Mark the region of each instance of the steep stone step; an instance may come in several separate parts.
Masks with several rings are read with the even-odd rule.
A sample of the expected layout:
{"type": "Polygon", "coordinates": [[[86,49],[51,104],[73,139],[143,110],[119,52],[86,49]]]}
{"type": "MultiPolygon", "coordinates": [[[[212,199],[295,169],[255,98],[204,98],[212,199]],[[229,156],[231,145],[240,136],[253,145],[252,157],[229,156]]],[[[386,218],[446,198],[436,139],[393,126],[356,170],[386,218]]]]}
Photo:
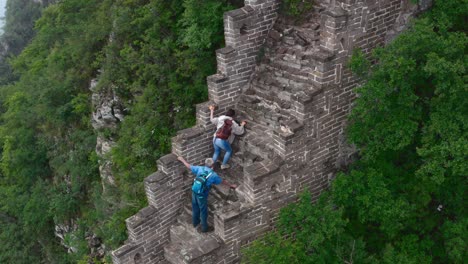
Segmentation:
{"type": "Polygon", "coordinates": [[[280,128],[281,123],[286,122],[293,118],[289,112],[291,105],[289,102],[284,101],[276,102],[271,95],[269,96],[254,91],[249,95],[246,94],[242,95],[238,103],[237,107],[240,113],[239,116],[243,116],[248,122],[248,126],[255,125],[260,125],[264,126],[268,130],[274,130],[280,128]]]}
{"type": "Polygon", "coordinates": [[[277,123],[279,120],[284,119],[289,115],[288,111],[291,107],[291,103],[283,98],[290,98],[291,94],[284,94],[281,98],[276,94],[272,91],[260,90],[254,90],[251,95],[243,95],[239,103],[238,108],[244,113],[245,113],[249,121],[266,125],[273,122],[271,128],[275,128],[274,123],[277,123]]]}
{"type": "Polygon", "coordinates": [[[188,231],[186,227],[181,225],[176,225],[171,227],[170,232],[170,236],[171,242],[164,249],[164,255],[167,261],[174,264],[197,263],[211,263],[209,255],[216,249],[221,246],[220,240],[214,233],[201,234],[188,231]]]}
{"type": "Polygon", "coordinates": [[[245,139],[241,138],[240,138],[238,142],[235,142],[233,146],[236,150],[236,155],[232,158],[234,159],[236,163],[244,165],[235,172],[239,175],[238,178],[241,182],[242,181],[244,177],[243,172],[245,166],[248,166],[255,162],[263,160],[263,158],[242,146],[243,142],[241,142],[245,139]]]}
{"type": "MultiPolygon", "coordinates": [[[[213,216],[216,211],[228,205],[243,199],[244,201],[244,197],[239,197],[238,193],[234,190],[223,184],[217,185],[212,185],[208,199],[208,206],[209,210],[208,223],[209,226],[213,226],[213,216]]],[[[243,169],[239,165],[235,164],[230,169],[226,170],[214,169],[219,174],[221,178],[226,179],[228,182],[239,185],[242,179],[243,169]],[[236,176],[234,177],[234,173],[236,176]]],[[[190,192],[187,196],[187,203],[184,204],[183,209],[181,213],[178,218],[178,223],[186,227],[189,231],[193,229],[192,224],[192,215],[191,196],[190,192]]]]}
{"type": "MultiPolygon", "coordinates": [[[[301,59],[301,68],[295,67],[291,67],[286,60],[275,58],[271,58],[268,63],[261,64],[266,69],[264,70],[275,72],[276,75],[281,77],[287,80],[292,81],[298,83],[310,84],[310,85],[314,84],[310,78],[310,73],[312,70],[312,64],[306,65],[305,66],[301,59]]],[[[304,54],[301,55],[304,56],[304,54]]]]}
{"type": "MultiPolygon", "coordinates": [[[[239,185],[242,180],[243,174],[243,169],[239,162],[233,157],[239,155],[238,151],[233,154],[229,163],[232,166],[228,169],[224,170],[217,170],[218,175],[224,180],[228,181],[229,183],[239,185]]],[[[235,191],[235,190],[223,184],[218,185],[213,185],[211,191],[215,195],[225,204],[228,204],[240,200],[235,191]]]]}
{"type": "Polygon", "coordinates": [[[180,225],[185,227],[187,231],[194,233],[198,231],[192,226],[192,216],[191,207],[187,209],[185,206],[184,209],[177,218],[177,223],[180,225]]]}
{"type": "Polygon", "coordinates": [[[285,23],[280,18],[277,22],[271,31],[267,39],[267,43],[271,46],[288,46],[299,45],[304,46],[315,45],[318,40],[319,42],[320,30],[320,24],[318,21],[320,17],[316,16],[307,23],[305,23],[299,26],[290,25],[285,23]]]}
{"type": "Polygon", "coordinates": [[[253,129],[249,131],[248,135],[242,138],[239,142],[240,151],[246,154],[248,160],[250,154],[252,154],[252,162],[245,165],[249,165],[252,163],[261,161],[267,159],[274,158],[274,151],[272,139],[271,135],[271,131],[264,130],[258,129],[263,127],[259,125],[255,125],[253,129]]]}
{"type": "MultiPolygon", "coordinates": [[[[183,206],[183,209],[177,219],[178,222],[188,228],[187,229],[187,230],[194,229],[192,225],[192,212],[191,199],[187,199],[187,203],[183,206]]],[[[209,210],[208,223],[209,226],[213,226],[213,213],[216,209],[214,208],[218,208],[221,206],[214,206],[217,202],[216,198],[210,195],[208,199],[208,206],[209,210]]]]}
{"type": "Polygon", "coordinates": [[[277,71],[263,71],[265,72],[259,73],[258,77],[252,80],[250,88],[258,93],[262,93],[267,94],[271,97],[276,98],[282,101],[291,101],[291,94],[301,91],[307,90],[311,83],[308,83],[308,79],[304,77],[300,78],[300,77],[293,79],[285,78],[292,75],[292,74],[277,71]]]}
{"type": "Polygon", "coordinates": [[[266,58],[263,62],[269,69],[278,72],[287,73],[282,76],[288,77],[291,76],[293,81],[296,81],[308,83],[312,83],[310,79],[310,73],[315,70],[317,66],[320,66],[320,62],[315,54],[320,54],[323,50],[319,47],[311,47],[306,49],[296,50],[292,50],[288,48],[281,47],[276,50],[276,55],[269,56],[267,60],[266,58]]]}
{"type": "Polygon", "coordinates": [[[210,225],[216,228],[212,236],[208,236],[211,244],[204,249],[196,246],[200,241],[199,233],[191,226],[191,203],[187,204],[178,219],[179,225],[171,228],[171,242],[165,249],[165,256],[172,263],[210,263],[208,254],[219,246],[219,238],[225,240],[230,238],[233,228],[230,219],[248,209],[252,202],[265,197],[274,187],[275,181],[278,176],[278,169],[282,161],[275,148],[273,132],[296,120],[290,112],[300,93],[308,94],[315,89],[311,73],[317,65],[314,55],[319,49],[320,30],[316,15],[309,23],[298,27],[277,23],[274,30],[270,32],[265,50],[266,56],[258,67],[246,93],[240,96],[236,109],[239,113],[238,120],[247,120],[248,124],[244,135],[237,138],[233,146],[234,152],[230,162],[231,168],[226,170],[220,170],[218,163],[214,170],[224,179],[239,186],[238,190],[232,190],[228,187],[223,185],[212,186],[209,198],[209,206],[210,214],[208,220],[210,225]]]}

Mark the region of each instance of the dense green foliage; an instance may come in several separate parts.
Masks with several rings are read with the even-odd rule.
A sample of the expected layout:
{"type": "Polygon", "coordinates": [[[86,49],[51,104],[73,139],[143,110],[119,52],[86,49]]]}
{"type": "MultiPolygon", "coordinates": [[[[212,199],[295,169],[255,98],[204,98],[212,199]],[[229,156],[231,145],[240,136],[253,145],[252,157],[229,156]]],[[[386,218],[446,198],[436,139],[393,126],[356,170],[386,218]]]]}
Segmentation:
{"type": "Polygon", "coordinates": [[[310,205],[310,196],[305,194],[297,205],[285,208],[281,214],[277,232],[255,243],[245,251],[245,263],[464,263],[468,257],[466,253],[468,221],[466,214],[466,177],[468,170],[466,159],[468,152],[468,92],[466,86],[466,73],[467,61],[464,55],[467,47],[466,26],[464,18],[468,11],[468,1],[435,1],[433,10],[415,22],[412,28],[386,47],[375,51],[371,59],[378,63],[370,67],[363,54],[357,52],[349,64],[367,82],[355,91],[359,94],[351,115],[348,131],[349,139],[360,148],[360,159],[349,172],[338,175],[330,191],[314,206],[310,205]]]}
{"type": "Polygon", "coordinates": [[[77,98],[87,98],[89,79],[96,74],[96,65],[90,67],[96,59],[96,55],[106,42],[109,30],[108,10],[111,2],[86,1],[63,1],[60,5],[51,5],[44,13],[37,23],[37,35],[30,45],[14,61],[14,67],[20,79],[12,85],[2,87],[1,101],[5,109],[1,116],[0,141],[2,147],[0,204],[3,212],[13,221],[2,223],[1,236],[11,236],[1,246],[0,263],[15,263],[66,262],[68,258],[59,247],[58,240],[53,239],[54,224],[68,223],[79,215],[85,205],[92,182],[99,179],[94,151],[96,138],[86,117],[90,115],[90,105],[83,107],[77,98]]]}
{"type": "MultiPolygon", "coordinates": [[[[0,170],[0,263],[66,263],[86,260],[89,253],[85,237],[90,232],[98,234],[108,248],[115,248],[126,239],[124,220],[145,205],[142,184],[144,177],[155,170],[155,160],[169,151],[170,139],[176,131],[194,124],[194,104],[207,100],[205,76],[215,72],[214,50],[222,46],[222,12],[235,7],[240,1],[198,0],[168,1],[121,0],[64,0],[51,5],[41,13],[41,7],[24,5],[24,10],[9,8],[7,15],[7,25],[3,40],[17,43],[18,50],[10,50],[1,67],[14,68],[14,74],[2,70],[0,93],[0,146],[1,153],[0,170]],[[126,118],[115,130],[97,132],[118,142],[112,154],[115,165],[116,186],[109,186],[103,191],[98,171],[98,158],[95,153],[96,133],[90,125],[91,101],[90,80],[99,78],[98,88],[104,93],[114,88],[125,104],[126,118]],[[66,244],[75,248],[75,254],[67,254],[53,234],[56,224],[75,225],[76,229],[66,237],[66,244]],[[32,22],[41,15],[32,32],[32,22]]],[[[14,0],[7,3],[12,7],[14,0]]]]}
{"type": "Polygon", "coordinates": [[[303,14],[306,14],[312,10],[313,6],[313,0],[285,0],[281,1],[281,9],[282,13],[286,15],[291,17],[295,17],[297,19],[301,19],[303,14]]]}
{"type": "Polygon", "coordinates": [[[40,17],[42,6],[36,2],[25,0],[20,0],[18,1],[7,1],[6,9],[7,9],[4,28],[4,33],[0,37],[0,85],[4,85],[14,80],[15,79],[8,61],[11,57],[19,54],[22,50],[30,41],[34,35],[33,24],[40,17]]]}
{"type": "Polygon", "coordinates": [[[116,246],[127,237],[123,226],[125,218],[134,213],[147,202],[144,196],[143,179],[156,169],[155,162],[160,156],[170,151],[171,139],[177,130],[191,126],[195,121],[194,105],[207,100],[206,76],[215,72],[216,68],[214,50],[222,46],[223,38],[222,13],[234,7],[227,1],[213,1],[187,0],[182,3],[175,1],[153,1],[143,5],[137,1],[125,1],[116,9],[112,43],[107,48],[108,56],[104,65],[100,85],[104,88],[113,86],[126,104],[127,115],[118,132],[114,132],[117,136],[117,144],[112,153],[118,185],[117,195],[111,204],[104,207],[107,212],[110,205],[113,209],[111,222],[104,218],[103,228],[108,245],[116,246]]]}

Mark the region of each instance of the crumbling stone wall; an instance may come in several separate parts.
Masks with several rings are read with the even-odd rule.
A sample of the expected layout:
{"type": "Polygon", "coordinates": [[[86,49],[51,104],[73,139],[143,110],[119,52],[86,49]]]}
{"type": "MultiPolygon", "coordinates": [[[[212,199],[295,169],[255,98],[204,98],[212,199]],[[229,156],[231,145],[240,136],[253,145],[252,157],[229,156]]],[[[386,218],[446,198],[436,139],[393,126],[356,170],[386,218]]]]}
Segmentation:
{"type": "Polygon", "coordinates": [[[169,228],[176,222],[176,216],[181,212],[184,196],[190,185],[187,181],[188,177],[184,176],[185,168],[175,159],[176,155],[183,155],[189,163],[201,164],[204,159],[211,155],[211,140],[214,128],[209,122],[208,104],[214,103],[218,106],[216,114],[219,114],[234,106],[236,97],[241,93],[241,88],[246,85],[253,72],[258,52],[276,18],[279,5],[278,0],[245,0],[245,7],[225,13],[224,18],[226,47],[216,52],[218,69],[217,73],[207,78],[210,102],[197,105],[197,126],[179,132],[173,140],[173,153],[162,158],[158,162],[158,171],[145,180],[145,188],[148,198],[149,206],[143,209],[137,214],[126,220],[129,237],[128,241],[121,247],[112,253],[113,263],[156,263],[163,260],[163,246],[169,242],[169,228]]]}
{"type": "Polygon", "coordinates": [[[352,74],[346,64],[353,50],[358,48],[368,53],[375,47],[383,45],[388,38],[387,34],[400,27],[402,15],[417,11],[417,7],[407,8],[410,0],[316,0],[314,11],[299,24],[295,24],[284,18],[277,19],[280,0],[246,0],[243,8],[228,12],[224,15],[226,47],[217,51],[218,72],[207,79],[210,101],[197,106],[197,126],[179,132],[173,140],[172,153],[158,160],[158,171],[145,179],[145,187],[150,205],[126,221],[129,238],[124,245],[112,253],[114,263],[239,263],[240,249],[265,232],[271,230],[281,207],[296,200],[299,192],[308,187],[316,198],[328,187],[336,172],[348,164],[354,151],[344,140],[344,129],[355,95],[351,90],[360,82],[352,74]],[[199,235],[190,227],[188,197],[191,177],[175,157],[182,154],[191,163],[199,164],[212,154],[211,142],[214,128],[209,122],[208,105],[213,103],[218,106],[216,114],[220,114],[228,108],[234,107],[239,110],[241,116],[249,121],[246,134],[234,145],[236,152],[231,161],[232,168],[226,172],[220,172],[221,176],[239,184],[235,194],[216,185],[209,199],[214,234],[199,235]],[[265,54],[263,58],[257,57],[261,49],[265,54]]]}

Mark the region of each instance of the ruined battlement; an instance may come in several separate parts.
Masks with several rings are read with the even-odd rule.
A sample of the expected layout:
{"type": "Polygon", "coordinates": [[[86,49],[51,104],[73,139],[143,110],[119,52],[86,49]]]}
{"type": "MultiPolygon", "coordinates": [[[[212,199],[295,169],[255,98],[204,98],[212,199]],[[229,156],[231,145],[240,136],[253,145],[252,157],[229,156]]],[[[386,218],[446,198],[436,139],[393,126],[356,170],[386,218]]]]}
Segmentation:
{"type": "Polygon", "coordinates": [[[308,187],[315,199],[328,187],[336,172],[349,163],[355,150],[345,142],[344,131],[354,97],[353,89],[360,81],[350,72],[346,64],[354,49],[360,48],[367,53],[390,40],[405,27],[410,16],[429,5],[425,2],[419,5],[411,5],[408,0],[314,0],[314,9],[299,22],[294,23],[289,19],[278,15],[280,0],[246,0],[243,8],[227,12],[224,17],[226,47],[216,51],[217,73],[207,78],[210,101],[197,105],[197,126],[180,131],[172,142],[172,153],[157,161],[158,170],[146,178],[144,183],[149,205],[125,221],[129,238],[123,246],[112,252],[113,263],[240,263],[240,249],[273,227],[281,207],[296,200],[299,192],[308,187]],[[199,164],[212,155],[212,138],[215,128],[209,121],[208,104],[217,104],[215,115],[223,114],[229,107],[237,110],[239,119],[248,120],[245,135],[237,138],[233,146],[234,154],[231,160],[231,169],[218,171],[221,177],[238,184],[239,188],[234,191],[219,185],[213,187],[209,199],[209,222],[216,229],[210,234],[199,234],[191,228],[190,189],[192,177],[176,157],[181,154],[191,163],[199,164]]]}

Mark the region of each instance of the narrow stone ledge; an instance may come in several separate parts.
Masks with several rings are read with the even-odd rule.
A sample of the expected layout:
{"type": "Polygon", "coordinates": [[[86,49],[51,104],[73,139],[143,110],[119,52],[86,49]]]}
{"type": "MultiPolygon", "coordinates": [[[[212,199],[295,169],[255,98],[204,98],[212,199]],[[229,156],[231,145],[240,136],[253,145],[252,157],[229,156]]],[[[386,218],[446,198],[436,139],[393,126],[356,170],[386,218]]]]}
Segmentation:
{"type": "Polygon", "coordinates": [[[224,222],[228,222],[234,220],[238,218],[242,215],[242,212],[239,210],[231,210],[231,211],[220,213],[222,214],[216,215],[224,222]]]}
{"type": "Polygon", "coordinates": [[[112,255],[118,258],[120,258],[124,256],[138,247],[139,246],[134,243],[130,243],[122,246],[116,250],[112,252],[112,255]]]}
{"type": "Polygon", "coordinates": [[[302,104],[306,104],[311,102],[313,99],[314,95],[305,93],[306,92],[301,91],[300,92],[293,94],[292,97],[293,100],[298,102],[302,104]]]}
{"type": "Polygon", "coordinates": [[[335,56],[333,52],[324,49],[320,49],[320,50],[310,55],[312,59],[316,60],[316,61],[324,63],[326,62],[330,62],[334,57],[335,56]]]}
{"type": "Polygon", "coordinates": [[[197,112],[203,112],[203,114],[208,114],[208,116],[210,112],[209,107],[211,105],[217,105],[212,101],[205,101],[207,102],[200,103],[196,105],[197,112]]]}
{"type": "Polygon", "coordinates": [[[235,55],[236,50],[233,48],[228,46],[228,47],[221,48],[217,50],[216,51],[217,54],[222,56],[226,56],[227,57],[229,55],[235,55]]]}
{"type": "Polygon", "coordinates": [[[245,7],[237,9],[224,13],[224,18],[230,18],[234,20],[234,21],[238,21],[243,20],[249,17],[250,15],[250,13],[254,12],[254,9],[250,6],[245,6],[245,7]]]}
{"type": "Polygon", "coordinates": [[[203,253],[203,254],[207,254],[220,247],[220,245],[216,239],[209,237],[208,239],[204,241],[202,245],[200,245],[197,249],[203,253]]]}
{"type": "Polygon", "coordinates": [[[146,178],[145,181],[146,183],[150,184],[162,181],[163,180],[167,179],[166,175],[162,172],[156,171],[158,172],[155,172],[146,178]]]}
{"type": "Polygon", "coordinates": [[[153,206],[149,206],[142,209],[136,214],[130,217],[125,220],[128,228],[134,229],[141,225],[142,224],[147,221],[148,218],[152,218],[156,213],[157,211],[153,206]]]}
{"type": "Polygon", "coordinates": [[[169,177],[165,173],[161,171],[157,171],[146,178],[145,179],[144,183],[147,188],[152,191],[157,191],[160,186],[163,185],[169,181],[169,177]]]}
{"type": "Polygon", "coordinates": [[[274,135],[278,136],[284,145],[291,143],[291,141],[290,141],[296,134],[298,132],[304,128],[304,125],[298,122],[297,120],[293,119],[281,125],[280,129],[274,131],[274,135]]]}
{"type": "Polygon", "coordinates": [[[174,164],[178,162],[177,160],[177,156],[176,155],[171,153],[172,154],[168,154],[160,158],[157,162],[158,164],[162,165],[162,166],[167,168],[174,164]]]}
{"type": "Polygon", "coordinates": [[[226,17],[239,18],[245,18],[246,16],[246,12],[241,8],[233,10],[224,13],[225,18],[226,17]]]}
{"type": "Polygon", "coordinates": [[[225,75],[221,74],[215,74],[207,77],[207,81],[210,82],[217,84],[221,83],[227,80],[228,79],[225,75]]]}
{"type": "Polygon", "coordinates": [[[345,16],[349,16],[348,15],[347,11],[338,6],[335,6],[335,7],[331,9],[327,9],[327,10],[323,12],[323,15],[327,15],[336,18],[345,16]]]}
{"type": "Polygon", "coordinates": [[[256,183],[260,182],[263,178],[272,174],[279,171],[280,167],[270,161],[264,161],[260,162],[257,162],[245,168],[245,170],[246,176],[250,177],[251,180],[256,183]]]}
{"type": "Polygon", "coordinates": [[[204,132],[204,130],[196,127],[191,127],[193,128],[189,128],[179,131],[176,138],[178,140],[188,140],[193,139],[203,134],[204,132]]]}
{"type": "Polygon", "coordinates": [[[304,128],[303,124],[300,123],[295,120],[291,120],[293,121],[288,122],[286,125],[290,128],[293,133],[295,133],[303,129],[304,128]]]}
{"type": "Polygon", "coordinates": [[[309,96],[313,98],[314,97],[320,94],[324,91],[324,88],[322,87],[318,88],[317,88],[313,90],[309,93],[309,96]]]}

